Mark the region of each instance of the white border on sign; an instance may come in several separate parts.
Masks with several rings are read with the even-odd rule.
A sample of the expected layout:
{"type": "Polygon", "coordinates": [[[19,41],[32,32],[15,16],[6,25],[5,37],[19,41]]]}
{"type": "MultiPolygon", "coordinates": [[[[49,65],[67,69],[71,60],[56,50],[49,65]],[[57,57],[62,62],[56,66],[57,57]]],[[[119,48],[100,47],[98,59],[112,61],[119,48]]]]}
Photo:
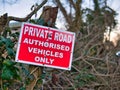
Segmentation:
{"type": "Polygon", "coordinates": [[[74,32],[64,31],[57,29],[49,27],[39,25],[28,23],[24,23],[26,22],[22,23],[22,27],[21,27],[19,39],[18,44],[17,51],[15,59],[16,62],[25,63],[26,64],[30,64],[39,66],[48,67],[54,68],[67,70],[71,70],[72,60],[74,47],[75,39],[75,33],[74,32]],[[69,67],[67,68],[56,66],[44,64],[40,64],[32,62],[25,61],[21,60],[19,60],[18,56],[20,49],[20,47],[22,36],[24,24],[33,25],[38,27],[42,27],[45,28],[50,29],[61,32],[65,32],[68,33],[73,34],[72,48],[71,50],[70,57],[69,67]]]}
{"type": "Polygon", "coordinates": [[[15,60],[16,62],[20,61],[18,59],[18,56],[20,48],[20,42],[22,38],[23,29],[24,25],[24,24],[23,22],[20,30],[20,33],[18,43],[16,55],[15,60]]]}

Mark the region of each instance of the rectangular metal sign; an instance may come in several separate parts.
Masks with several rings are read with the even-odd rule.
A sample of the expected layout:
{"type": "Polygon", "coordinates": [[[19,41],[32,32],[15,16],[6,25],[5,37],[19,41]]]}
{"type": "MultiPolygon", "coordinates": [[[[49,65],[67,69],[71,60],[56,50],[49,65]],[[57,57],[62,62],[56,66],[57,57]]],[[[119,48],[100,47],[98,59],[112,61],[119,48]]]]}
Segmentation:
{"type": "Polygon", "coordinates": [[[29,64],[41,66],[56,68],[61,69],[67,70],[71,70],[71,66],[73,53],[73,49],[75,40],[75,33],[66,31],[64,31],[52,28],[38,25],[27,23],[23,23],[21,29],[18,45],[16,57],[16,62],[24,63],[29,64]]]}

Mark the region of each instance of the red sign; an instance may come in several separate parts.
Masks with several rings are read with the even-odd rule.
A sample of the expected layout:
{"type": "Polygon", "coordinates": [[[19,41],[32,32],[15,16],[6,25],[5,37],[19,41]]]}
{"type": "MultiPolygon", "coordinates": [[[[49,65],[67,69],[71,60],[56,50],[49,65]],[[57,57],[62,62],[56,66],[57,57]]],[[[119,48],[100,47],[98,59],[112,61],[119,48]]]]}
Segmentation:
{"type": "Polygon", "coordinates": [[[48,27],[40,26],[41,25],[36,25],[28,23],[23,23],[22,26],[19,40],[17,52],[16,57],[16,62],[19,62],[29,64],[42,66],[55,68],[69,70],[71,69],[71,65],[72,61],[73,50],[75,38],[75,33],[70,32],[66,31],[63,31],[56,29],[48,27]]]}

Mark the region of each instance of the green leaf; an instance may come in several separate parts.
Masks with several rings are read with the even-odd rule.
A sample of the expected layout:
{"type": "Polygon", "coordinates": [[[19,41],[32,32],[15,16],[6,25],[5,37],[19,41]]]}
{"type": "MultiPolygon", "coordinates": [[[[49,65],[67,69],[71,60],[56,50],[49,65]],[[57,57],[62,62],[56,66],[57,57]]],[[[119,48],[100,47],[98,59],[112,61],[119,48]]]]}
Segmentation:
{"type": "Polygon", "coordinates": [[[3,63],[3,65],[10,66],[16,65],[14,64],[16,63],[10,60],[4,60],[3,63]]]}
{"type": "Polygon", "coordinates": [[[12,48],[8,48],[7,46],[6,50],[7,48],[8,55],[13,56],[15,55],[14,50],[12,48]]]}
{"type": "Polygon", "coordinates": [[[21,87],[20,90],[26,90],[25,87],[21,87]]]}
{"type": "Polygon", "coordinates": [[[1,41],[5,43],[6,41],[6,37],[5,39],[2,35],[1,37],[1,41]]]}
{"type": "Polygon", "coordinates": [[[37,24],[42,25],[46,24],[45,23],[44,19],[40,18],[42,19],[38,19],[37,24]]]}
{"type": "Polygon", "coordinates": [[[19,69],[18,68],[14,66],[15,67],[11,68],[13,74],[13,78],[16,79],[21,80],[19,73],[19,69]]]}
{"type": "Polygon", "coordinates": [[[30,19],[31,20],[28,22],[33,23],[35,24],[37,21],[36,19],[30,19]]]}
{"type": "Polygon", "coordinates": [[[2,79],[7,80],[15,79],[19,79],[20,80],[21,79],[19,74],[19,70],[15,65],[15,63],[9,60],[5,60],[3,63],[4,65],[2,71],[2,76],[1,74],[2,79]]]}
{"type": "Polygon", "coordinates": [[[6,46],[7,47],[13,48],[14,44],[10,38],[7,38],[1,37],[1,43],[4,43],[6,46]]]}
{"type": "Polygon", "coordinates": [[[0,46],[3,46],[3,43],[0,39],[0,46]]]}
{"type": "Polygon", "coordinates": [[[19,37],[19,32],[16,32],[9,35],[12,37],[17,38],[19,37]]]}
{"type": "Polygon", "coordinates": [[[9,80],[13,78],[13,74],[10,69],[5,66],[3,68],[2,76],[1,74],[2,79],[7,80],[9,80]]]}
{"type": "Polygon", "coordinates": [[[6,47],[11,47],[12,49],[14,45],[11,39],[10,38],[6,38],[6,47]]]}
{"type": "Polygon", "coordinates": [[[81,87],[85,85],[86,83],[86,82],[82,80],[79,82],[79,86],[81,86],[81,87]]]}

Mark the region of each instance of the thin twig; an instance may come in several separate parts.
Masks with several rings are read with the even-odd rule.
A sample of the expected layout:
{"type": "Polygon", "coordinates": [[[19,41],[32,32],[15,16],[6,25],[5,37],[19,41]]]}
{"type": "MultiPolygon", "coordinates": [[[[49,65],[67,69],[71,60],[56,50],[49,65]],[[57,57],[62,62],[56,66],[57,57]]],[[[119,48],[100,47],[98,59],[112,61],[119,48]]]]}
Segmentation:
{"type": "Polygon", "coordinates": [[[33,10],[33,11],[24,18],[20,18],[11,16],[8,17],[9,22],[11,20],[22,22],[25,22],[29,20],[27,19],[30,19],[42,6],[49,0],[45,0],[39,5],[38,6],[38,7],[33,10]]]}

